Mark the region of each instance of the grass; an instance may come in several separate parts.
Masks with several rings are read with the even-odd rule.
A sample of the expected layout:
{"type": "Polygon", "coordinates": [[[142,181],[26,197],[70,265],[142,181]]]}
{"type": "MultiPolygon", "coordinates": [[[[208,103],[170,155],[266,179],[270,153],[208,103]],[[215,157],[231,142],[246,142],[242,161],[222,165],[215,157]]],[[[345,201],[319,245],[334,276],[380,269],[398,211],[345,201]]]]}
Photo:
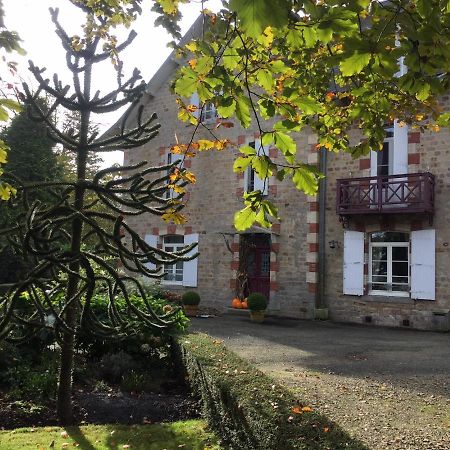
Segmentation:
{"type": "Polygon", "coordinates": [[[134,425],[129,426],[121,425],[91,425],[76,427],[64,427],[22,428],[14,430],[0,431],[0,450],[30,449],[37,450],[53,448],[60,449],[105,450],[137,449],[142,450],[177,450],[181,449],[188,450],[221,450],[217,438],[206,429],[206,422],[199,420],[191,420],[164,424],[134,425]]]}

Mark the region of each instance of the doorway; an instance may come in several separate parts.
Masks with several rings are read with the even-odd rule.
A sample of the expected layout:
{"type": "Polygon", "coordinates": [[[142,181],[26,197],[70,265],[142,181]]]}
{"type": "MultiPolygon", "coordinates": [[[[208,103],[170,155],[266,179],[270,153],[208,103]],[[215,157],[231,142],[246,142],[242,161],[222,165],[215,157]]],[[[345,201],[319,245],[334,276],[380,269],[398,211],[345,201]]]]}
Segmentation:
{"type": "Polygon", "coordinates": [[[252,234],[240,235],[240,271],[245,274],[245,283],[243,287],[243,293],[246,298],[251,293],[258,292],[264,295],[269,301],[270,295],[270,264],[271,240],[269,234],[256,233],[252,234]]]}

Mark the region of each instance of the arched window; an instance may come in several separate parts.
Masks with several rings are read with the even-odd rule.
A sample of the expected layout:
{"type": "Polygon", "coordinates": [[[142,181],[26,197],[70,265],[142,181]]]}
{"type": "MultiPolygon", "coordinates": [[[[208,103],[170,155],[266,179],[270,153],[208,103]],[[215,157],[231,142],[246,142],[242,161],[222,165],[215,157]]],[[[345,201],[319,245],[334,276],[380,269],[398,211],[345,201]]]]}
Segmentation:
{"type": "Polygon", "coordinates": [[[409,239],[409,233],[397,232],[379,231],[370,234],[369,253],[369,285],[371,294],[380,295],[385,295],[408,296],[410,291],[410,262],[409,239]]]}

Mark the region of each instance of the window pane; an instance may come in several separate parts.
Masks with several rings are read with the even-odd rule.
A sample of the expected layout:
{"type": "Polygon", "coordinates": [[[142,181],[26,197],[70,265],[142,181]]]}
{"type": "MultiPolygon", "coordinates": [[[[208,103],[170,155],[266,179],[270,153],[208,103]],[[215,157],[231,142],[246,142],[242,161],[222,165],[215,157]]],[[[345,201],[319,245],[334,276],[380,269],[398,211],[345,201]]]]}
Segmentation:
{"type": "Polygon", "coordinates": [[[387,259],[387,247],[372,247],[372,260],[382,260],[386,261],[387,259]]]}
{"type": "Polygon", "coordinates": [[[392,250],[392,257],[393,261],[408,261],[408,247],[393,247],[392,250]]]}
{"type": "Polygon", "coordinates": [[[387,264],[386,262],[374,261],[372,263],[372,275],[387,275],[387,264]]]}
{"type": "Polygon", "coordinates": [[[374,242],[409,242],[409,235],[408,233],[396,232],[387,232],[381,231],[379,232],[375,232],[371,233],[371,241],[374,242]]]}
{"type": "Polygon", "coordinates": [[[409,285],[405,284],[399,285],[393,284],[392,287],[392,291],[403,292],[409,292],[409,285]]]}
{"type": "Polygon", "coordinates": [[[372,275],[372,282],[375,283],[386,283],[387,281],[387,276],[374,275],[373,277],[372,275]]]}
{"type": "Polygon", "coordinates": [[[386,284],[379,284],[373,283],[372,286],[372,290],[378,290],[389,291],[389,286],[386,284]]]}
{"type": "Polygon", "coordinates": [[[408,263],[406,262],[393,262],[392,265],[392,275],[395,276],[408,276],[409,273],[408,268],[408,263]]]}
{"type": "Polygon", "coordinates": [[[394,276],[392,277],[392,281],[393,283],[402,284],[407,284],[409,283],[409,279],[408,277],[404,277],[394,276]]]}
{"type": "Polygon", "coordinates": [[[164,243],[167,244],[175,244],[184,243],[184,236],[180,235],[169,235],[164,237],[164,243]]]}

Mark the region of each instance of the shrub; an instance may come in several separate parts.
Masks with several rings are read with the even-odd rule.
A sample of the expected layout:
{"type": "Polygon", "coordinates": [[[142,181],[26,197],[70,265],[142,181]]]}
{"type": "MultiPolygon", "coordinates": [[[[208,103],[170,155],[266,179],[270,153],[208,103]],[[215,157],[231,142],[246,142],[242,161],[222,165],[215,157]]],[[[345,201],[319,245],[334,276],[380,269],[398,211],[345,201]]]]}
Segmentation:
{"type": "Polygon", "coordinates": [[[120,351],[116,353],[110,353],[103,356],[100,361],[99,368],[99,376],[105,380],[113,383],[117,383],[121,381],[125,374],[130,372],[135,369],[137,365],[132,356],[128,354],[123,351],[120,351]]]}
{"type": "Polygon", "coordinates": [[[227,349],[223,344],[203,334],[191,334],[186,338],[178,339],[181,358],[192,390],[201,399],[203,416],[208,420],[209,424],[231,448],[254,450],[316,450],[331,449],[368,450],[363,444],[350,436],[327,418],[303,404],[296,398],[292,392],[277,384],[273,380],[227,349]]]}
{"type": "Polygon", "coordinates": [[[247,301],[248,303],[248,307],[250,310],[257,311],[262,311],[266,309],[268,303],[266,298],[263,294],[259,293],[251,293],[248,297],[247,301]]]}
{"type": "Polygon", "coordinates": [[[193,291],[188,291],[184,293],[182,297],[182,301],[184,305],[193,305],[191,306],[198,305],[200,302],[200,296],[197,292],[193,291]]]}

